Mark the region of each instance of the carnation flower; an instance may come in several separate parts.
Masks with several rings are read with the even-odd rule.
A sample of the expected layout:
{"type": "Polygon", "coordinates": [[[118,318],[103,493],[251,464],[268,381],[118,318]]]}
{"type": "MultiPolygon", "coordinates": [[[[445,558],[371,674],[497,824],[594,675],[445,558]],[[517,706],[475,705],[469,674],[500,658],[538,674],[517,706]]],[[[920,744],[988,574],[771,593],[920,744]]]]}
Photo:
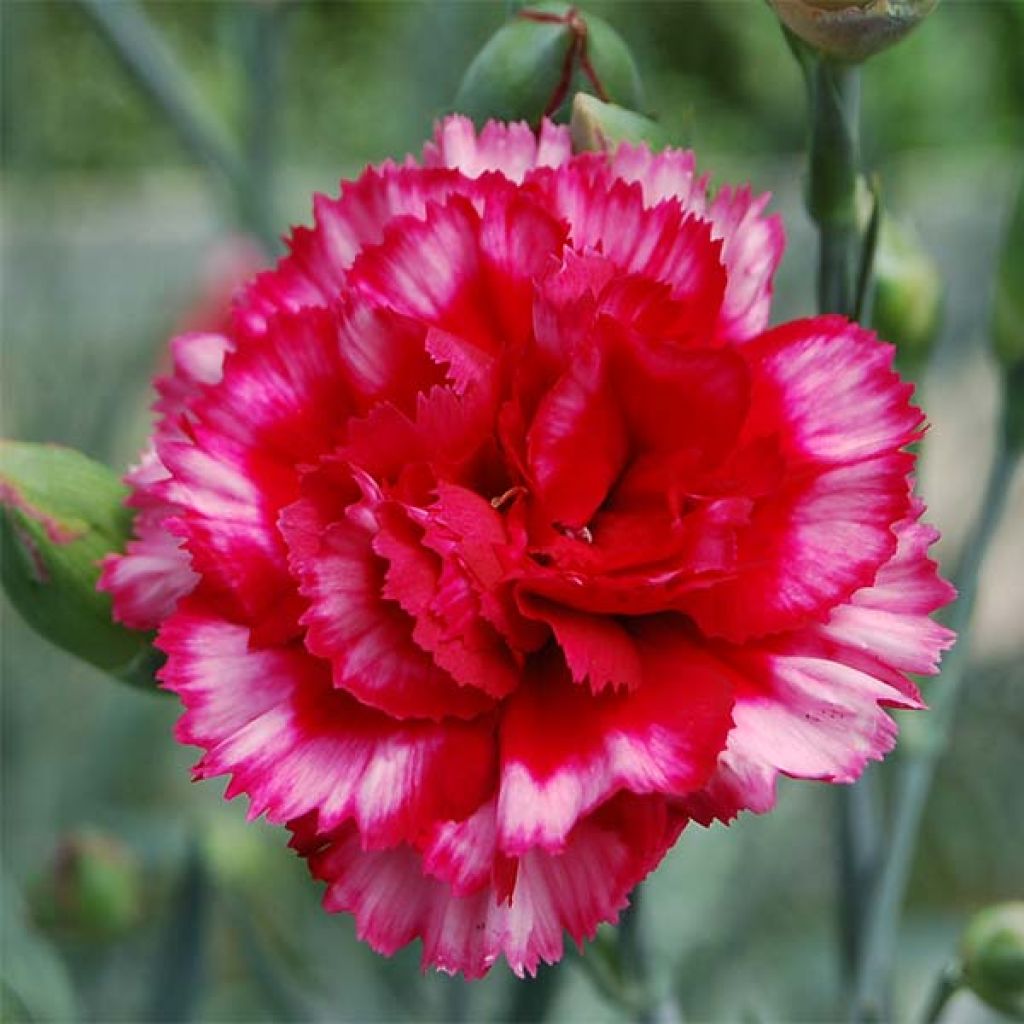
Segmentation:
{"type": "Polygon", "coordinates": [[[177,738],[204,749],[195,776],[231,775],[227,796],[248,795],[251,815],[286,825],[315,876],[326,883],[325,908],[354,914],[360,936],[384,954],[421,938],[425,964],[480,977],[502,954],[518,975],[560,958],[566,930],[578,943],[616,916],[691,820],[706,824],[772,806],[777,775],[847,783],[894,745],[896,727],[884,709],[922,707],[908,673],[931,673],[952,635],[927,617],[952,595],[926,554],[936,534],[922,523],[909,478],[923,419],[891,365],[893,349],[853,323],[828,315],[767,329],[773,274],[783,251],[782,226],[748,189],[722,188],[710,202],[691,153],[624,145],[612,154],[572,155],[565,129],[491,123],[477,136],[466,119],[448,118],[421,159],[369,169],[335,199],[316,197],[314,227],[294,231],[286,258],[239,294],[227,333],[182,335],[173,342],[174,372],[161,382],[154,444],[129,478],[139,516],[129,553],[108,560],[103,576],[122,622],[159,632],[163,684],[185,703],[177,738]]]}

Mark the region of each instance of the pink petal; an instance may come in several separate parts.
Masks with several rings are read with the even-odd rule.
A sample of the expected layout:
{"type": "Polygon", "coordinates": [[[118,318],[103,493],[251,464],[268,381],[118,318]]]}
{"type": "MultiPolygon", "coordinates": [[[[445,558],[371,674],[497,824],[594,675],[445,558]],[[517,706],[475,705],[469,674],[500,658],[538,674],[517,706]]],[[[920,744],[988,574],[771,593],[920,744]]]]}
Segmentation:
{"type": "Polygon", "coordinates": [[[195,772],[200,779],[230,772],[229,798],[244,792],[250,797],[250,818],[265,814],[277,824],[315,811],[320,829],[329,830],[353,820],[366,846],[390,846],[417,838],[437,821],[466,817],[486,799],[493,784],[494,757],[493,726],[485,718],[471,725],[448,720],[442,725],[424,722],[399,724],[332,688],[327,668],[296,645],[253,650],[247,629],[222,618],[201,601],[190,600],[162,627],[158,643],[169,657],[160,679],[181,697],[187,709],[177,728],[178,739],[207,749],[195,772]]]}
{"type": "Polygon", "coordinates": [[[527,171],[537,166],[556,166],[568,160],[571,152],[571,142],[568,128],[557,126],[546,119],[542,122],[539,139],[525,122],[506,124],[489,120],[478,136],[471,121],[462,115],[451,115],[435,126],[434,140],[424,147],[423,162],[425,167],[443,167],[455,169],[467,177],[475,178],[486,172],[495,171],[516,182],[522,181],[527,171]]]}

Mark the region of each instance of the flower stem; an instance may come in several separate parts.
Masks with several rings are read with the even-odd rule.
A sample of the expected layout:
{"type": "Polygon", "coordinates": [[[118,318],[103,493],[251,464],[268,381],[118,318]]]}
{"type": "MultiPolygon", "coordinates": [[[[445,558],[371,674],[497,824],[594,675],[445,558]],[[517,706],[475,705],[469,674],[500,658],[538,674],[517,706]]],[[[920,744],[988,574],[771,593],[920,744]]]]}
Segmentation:
{"type": "Polygon", "coordinates": [[[882,1012],[881,997],[895,948],[901,913],[921,822],[938,763],[947,748],[956,705],[969,656],[968,631],[974,606],[984,557],[1002,516],[1018,454],[1001,441],[983,496],[979,518],[969,538],[954,578],[959,595],[947,620],[960,639],[947,656],[932,699],[932,711],[917,738],[911,732],[894,802],[892,839],[869,908],[864,948],[858,967],[852,1018],[857,1021],[876,1020],[882,1012]]]}
{"type": "Polygon", "coordinates": [[[807,198],[808,211],[819,228],[818,311],[852,315],[854,308],[855,279],[858,267],[859,243],[856,221],[856,190],[859,150],[860,73],[858,67],[839,64],[821,58],[815,63],[808,76],[811,121],[810,164],[807,198]]]}
{"type": "Polygon", "coordinates": [[[959,970],[954,966],[949,966],[942,971],[937,980],[932,991],[924,1014],[922,1018],[922,1024],[935,1024],[940,1018],[951,997],[959,991],[963,984],[963,979],[959,970]]]}
{"type": "MultiPolygon", "coordinates": [[[[856,220],[856,189],[859,164],[860,71],[856,66],[840,64],[819,56],[805,64],[810,110],[810,165],[806,206],[819,231],[819,260],[817,290],[819,312],[855,316],[870,268],[863,256],[856,220]]],[[[882,833],[875,779],[869,774],[855,785],[838,791],[838,923],[844,983],[851,991],[863,943],[867,897],[877,876],[882,852],[882,833]]]]}
{"type": "Polygon", "coordinates": [[[82,9],[89,17],[135,82],[161,112],[187,149],[212,175],[216,181],[227,185],[237,202],[241,219],[270,247],[274,240],[262,218],[254,214],[253,191],[249,163],[210,113],[187,73],[181,66],[158,29],[135,0],[78,0],[82,9]]]}

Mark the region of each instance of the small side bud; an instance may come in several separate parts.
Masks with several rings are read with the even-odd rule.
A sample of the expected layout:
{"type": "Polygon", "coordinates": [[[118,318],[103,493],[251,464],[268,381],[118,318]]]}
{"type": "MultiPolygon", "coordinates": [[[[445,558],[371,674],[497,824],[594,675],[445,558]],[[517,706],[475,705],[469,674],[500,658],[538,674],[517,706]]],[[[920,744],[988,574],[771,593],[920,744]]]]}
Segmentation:
{"type": "Polygon", "coordinates": [[[862,61],[899,41],[921,22],[937,5],[938,0],[768,0],[778,17],[791,32],[820,53],[837,60],[854,63],[862,61]]]}
{"type": "Polygon", "coordinates": [[[575,152],[592,151],[606,151],[615,148],[620,142],[646,143],[654,150],[659,150],[670,144],[669,136],[659,124],[647,117],[614,104],[604,102],[591,95],[581,92],[573,98],[570,128],[573,148],[575,152]]]}
{"type": "Polygon", "coordinates": [[[564,3],[545,3],[522,8],[490,38],[468,67],[455,99],[455,108],[480,124],[491,118],[508,121],[525,120],[535,125],[544,117],[567,121],[571,97],[580,90],[626,107],[642,106],[642,90],[638,70],[626,43],[605,21],[564,3]]]}
{"type": "Polygon", "coordinates": [[[69,834],[61,843],[45,874],[37,880],[30,893],[30,902],[35,920],[41,927],[65,937],[82,940],[109,940],[125,934],[140,922],[142,915],[142,882],[140,865],[131,850],[115,838],[93,831],[69,834]]]}
{"type": "MultiPolygon", "coordinates": [[[[0,580],[13,605],[32,628],[53,643],[105,671],[131,681],[152,653],[147,637],[113,623],[110,596],[96,592],[100,558],[122,548],[131,531],[132,513],[122,505],[127,492],[112,471],[71,449],[53,445],[0,441],[0,580]]],[[[143,671],[151,686],[152,676],[143,671]]]]}
{"type": "Polygon", "coordinates": [[[857,185],[857,226],[867,239],[872,240],[870,325],[884,340],[895,344],[897,363],[910,376],[916,375],[925,365],[941,323],[943,308],[943,282],[937,265],[910,220],[894,217],[881,205],[875,210],[876,199],[864,178],[859,178],[857,185]]]}
{"type": "Polygon", "coordinates": [[[973,917],[965,933],[961,949],[963,982],[977,995],[990,1006],[1018,1020],[1024,1019],[1024,902],[1009,902],[986,908],[973,917]]]}

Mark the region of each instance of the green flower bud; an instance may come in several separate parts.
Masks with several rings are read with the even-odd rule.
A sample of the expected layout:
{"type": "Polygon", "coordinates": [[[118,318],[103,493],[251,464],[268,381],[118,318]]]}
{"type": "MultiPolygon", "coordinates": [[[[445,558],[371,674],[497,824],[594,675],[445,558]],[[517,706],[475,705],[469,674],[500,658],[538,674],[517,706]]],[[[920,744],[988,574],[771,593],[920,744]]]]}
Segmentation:
{"type": "MultiPolygon", "coordinates": [[[[940,326],[943,308],[942,279],[938,268],[911,222],[893,217],[884,208],[880,210],[873,255],[870,326],[897,348],[897,361],[903,371],[913,376],[924,366],[940,326]]],[[[862,234],[868,235],[873,209],[873,197],[865,179],[859,178],[857,185],[857,222],[862,234]]]]}
{"type": "Polygon", "coordinates": [[[1005,431],[1008,443],[1017,450],[1024,449],[1024,185],[1018,191],[1015,207],[1012,213],[997,277],[992,329],[995,353],[1005,375],[1005,405],[1004,415],[1005,431]]]}
{"type": "Polygon", "coordinates": [[[910,223],[897,221],[883,214],[880,226],[874,265],[874,289],[871,324],[881,337],[897,346],[897,359],[908,372],[916,372],[924,366],[940,326],[943,304],[942,281],[938,268],[910,223]]]}
{"type": "Polygon", "coordinates": [[[649,118],[611,103],[606,103],[588,94],[580,92],[573,99],[570,126],[572,142],[574,151],[605,151],[614,148],[619,142],[646,143],[654,150],[662,149],[671,143],[668,135],[660,125],[649,118]]]}
{"type": "Polygon", "coordinates": [[[1008,902],[987,908],[974,916],[965,933],[961,949],[963,981],[972,991],[992,1007],[1015,1018],[1024,1020],[1024,902],[1008,902]]]}
{"type": "Polygon", "coordinates": [[[536,125],[544,115],[563,121],[568,118],[570,97],[581,90],[625,107],[636,108],[642,106],[642,90],[638,71],[626,43],[606,22],[564,3],[544,3],[522,9],[490,38],[468,67],[455,99],[455,108],[480,124],[490,118],[507,121],[524,120],[536,125]]]}
{"type": "Polygon", "coordinates": [[[768,0],[782,22],[798,37],[815,49],[832,58],[848,62],[860,62],[900,40],[934,9],[939,0],[768,0]]]}
{"type": "Polygon", "coordinates": [[[31,892],[31,904],[34,918],[42,928],[76,939],[112,939],[129,931],[141,921],[143,884],[140,865],[131,850],[114,838],[95,832],[74,833],[63,840],[47,873],[37,881],[31,892]]]}
{"type": "Polygon", "coordinates": [[[131,531],[132,513],[122,505],[127,491],[110,470],[71,449],[53,445],[0,441],[0,579],[10,600],[28,624],[48,640],[100,668],[130,681],[153,683],[147,664],[153,655],[146,636],[113,623],[110,596],[96,592],[100,558],[122,548],[131,531]]]}

